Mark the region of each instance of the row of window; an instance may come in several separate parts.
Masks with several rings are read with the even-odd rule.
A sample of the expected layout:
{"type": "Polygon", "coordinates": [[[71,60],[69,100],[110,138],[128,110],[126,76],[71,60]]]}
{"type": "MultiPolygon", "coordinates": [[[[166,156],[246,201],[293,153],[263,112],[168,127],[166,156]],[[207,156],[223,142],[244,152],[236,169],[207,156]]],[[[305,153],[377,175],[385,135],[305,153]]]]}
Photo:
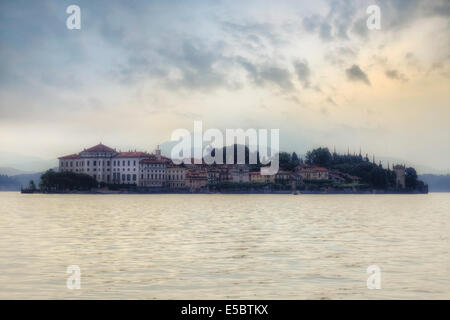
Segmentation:
{"type": "MultiPolygon", "coordinates": [[[[161,174],[147,174],[147,179],[165,179],[165,175],[161,174]]],[[[141,179],[144,179],[145,174],[141,174],[141,179]]]]}
{"type": "MultiPolygon", "coordinates": [[[[61,167],[74,167],[83,166],[85,165],[85,161],[62,161],[61,163],[61,167]]],[[[98,165],[101,166],[101,165],[105,166],[106,163],[106,166],[110,166],[110,161],[98,161],[98,165]]],[[[97,166],[97,161],[95,160],[93,160],[93,166],[97,166]]],[[[88,159],[86,162],[87,166],[90,166],[90,162],[88,159]]]]}
{"type": "Polygon", "coordinates": [[[134,181],[134,183],[137,179],[137,175],[135,174],[122,174],[122,175],[119,173],[113,173],[113,180],[116,181],[134,181]]]}
{"type": "MultiPolygon", "coordinates": [[[[128,165],[129,167],[131,164],[131,160],[122,160],[122,166],[128,165]]],[[[118,161],[113,161],[113,166],[119,166],[121,165],[121,161],[117,160],[118,161]]],[[[136,166],[136,160],[133,160],[133,165],[136,166]]]]}

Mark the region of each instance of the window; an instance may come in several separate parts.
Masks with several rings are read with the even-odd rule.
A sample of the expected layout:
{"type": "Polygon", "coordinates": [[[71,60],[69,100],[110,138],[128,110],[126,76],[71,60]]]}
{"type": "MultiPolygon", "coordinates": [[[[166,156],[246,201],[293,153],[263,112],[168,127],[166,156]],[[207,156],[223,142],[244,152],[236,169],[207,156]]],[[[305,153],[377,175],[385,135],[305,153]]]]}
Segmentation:
{"type": "Polygon", "coordinates": [[[90,164],[90,161],[87,161],[87,166],[91,165],[90,164]]]}
{"type": "Polygon", "coordinates": [[[125,181],[125,174],[122,174],[122,181],[125,181]]]}
{"type": "Polygon", "coordinates": [[[136,165],[136,161],[134,160],[133,164],[134,162],[134,167],[136,165]]]}
{"type": "Polygon", "coordinates": [[[123,166],[125,166],[125,160],[122,161],[123,166]]]}
{"type": "Polygon", "coordinates": [[[127,181],[130,181],[131,179],[131,178],[130,174],[127,174],[127,181]]]}
{"type": "Polygon", "coordinates": [[[96,160],[95,162],[94,160],[93,165],[96,166],[97,164],[96,160]]]}
{"type": "Polygon", "coordinates": [[[128,166],[130,166],[130,160],[128,160],[128,166]]]}
{"type": "Polygon", "coordinates": [[[133,173],[133,181],[136,181],[136,177],[137,178],[135,173],[134,175],[133,173]]]}

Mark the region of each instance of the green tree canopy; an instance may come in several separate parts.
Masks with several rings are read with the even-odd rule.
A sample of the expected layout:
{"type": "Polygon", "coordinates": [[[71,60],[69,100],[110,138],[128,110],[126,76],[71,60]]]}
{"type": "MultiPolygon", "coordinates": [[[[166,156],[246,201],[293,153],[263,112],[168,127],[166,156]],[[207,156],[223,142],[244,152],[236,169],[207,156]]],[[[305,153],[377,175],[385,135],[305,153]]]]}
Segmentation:
{"type": "Polygon", "coordinates": [[[321,166],[326,167],[330,165],[332,158],[332,156],[328,148],[318,148],[308,152],[306,155],[306,163],[312,165],[321,166]]]}

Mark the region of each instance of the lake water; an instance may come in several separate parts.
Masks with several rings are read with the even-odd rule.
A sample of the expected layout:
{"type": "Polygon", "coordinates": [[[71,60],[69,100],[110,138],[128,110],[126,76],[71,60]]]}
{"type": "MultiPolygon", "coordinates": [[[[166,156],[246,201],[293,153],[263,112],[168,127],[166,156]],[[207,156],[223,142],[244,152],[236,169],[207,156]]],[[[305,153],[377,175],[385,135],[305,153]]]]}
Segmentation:
{"type": "Polygon", "coordinates": [[[104,195],[46,195],[3,192],[0,196],[0,299],[32,298],[51,299],[59,298],[108,299],[112,298],[135,299],[364,299],[387,298],[399,299],[450,298],[450,194],[408,195],[104,195]],[[78,265],[81,270],[81,290],[69,290],[66,285],[68,265],[78,265]],[[369,290],[365,282],[369,276],[366,271],[369,265],[377,265],[381,271],[381,290],[369,290]]]}

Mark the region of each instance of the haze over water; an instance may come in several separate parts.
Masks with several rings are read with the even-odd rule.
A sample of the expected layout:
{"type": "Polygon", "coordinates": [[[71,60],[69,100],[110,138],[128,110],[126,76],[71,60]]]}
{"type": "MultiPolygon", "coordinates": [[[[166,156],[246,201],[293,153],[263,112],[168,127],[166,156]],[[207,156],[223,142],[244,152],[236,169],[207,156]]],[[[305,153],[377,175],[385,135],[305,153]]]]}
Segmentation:
{"type": "Polygon", "coordinates": [[[39,298],[45,299],[64,298],[109,299],[113,298],[138,299],[358,299],[391,298],[420,299],[429,298],[450,299],[450,257],[449,253],[450,207],[450,194],[408,195],[115,195],[54,195],[5,193],[0,193],[0,299],[39,298]],[[81,269],[81,290],[69,290],[66,286],[68,265],[78,265],[81,269]],[[377,264],[381,269],[381,290],[368,290],[366,268],[377,264]]]}

